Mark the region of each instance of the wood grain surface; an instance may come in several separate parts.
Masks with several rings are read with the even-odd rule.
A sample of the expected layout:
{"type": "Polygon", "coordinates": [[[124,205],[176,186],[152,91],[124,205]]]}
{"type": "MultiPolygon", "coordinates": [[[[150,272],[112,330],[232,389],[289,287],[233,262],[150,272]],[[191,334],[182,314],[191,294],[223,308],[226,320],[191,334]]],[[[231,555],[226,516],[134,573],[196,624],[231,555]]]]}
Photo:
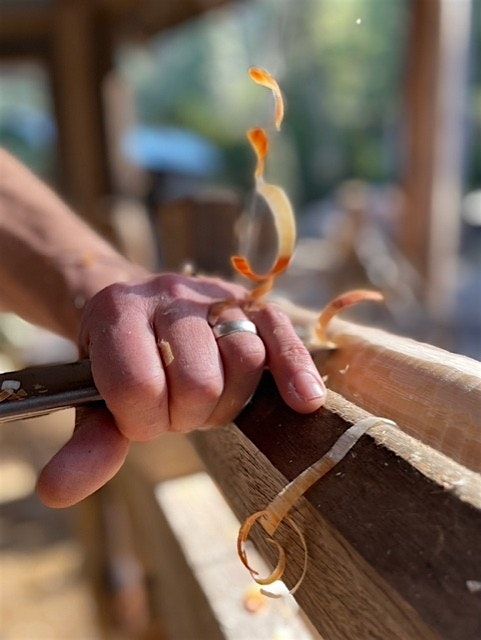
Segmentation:
{"type": "MultiPolygon", "coordinates": [[[[314,342],[311,348],[318,368],[327,378],[326,385],[357,405],[376,415],[388,417],[395,421],[402,430],[476,472],[481,472],[481,363],[473,359],[387,332],[334,318],[329,327],[328,336],[340,347],[335,350],[317,350],[314,342]]],[[[315,312],[295,306],[285,300],[279,300],[280,306],[291,318],[307,343],[318,316],[315,312]]]]}
{"type": "MultiPolygon", "coordinates": [[[[399,431],[397,453],[389,447],[389,439],[383,444],[381,431],[376,437],[367,433],[340,463],[309,491],[295,510],[295,518],[305,532],[309,549],[309,567],[307,576],[296,597],[324,639],[447,638],[454,640],[477,640],[481,635],[481,599],[470,587],[481,575],[481,511],[456,493],[456,486],[469,483],[474,504],[481,490],[481,478],[457,464],[455,482],[434,481],[416,469],[407,458],[415,452],[416,441],[399,431]]],[[[233,426],[216,431],[195,434],[194,441],[207,467],[241,520],[267,504],[285,484],[322,456],[353,421],[367,414],[352,405],[331,396],[335,406],[304,416],[294,413],[281,400],[271,379],[267,375],[256,395],[233,426]]],[[[283,533],[289,557],[286,583],[294,584],[302,565],[302,551],[297,539],[283,533]]],[[[258,532],[253,537],[263,555],[272,560],[272,549],[258,532]]],[[[430,450],[434,460],[441,454],[430,450]]],[[[442,468],[446,460],[443,456],[438,465],[442,468]]]]}

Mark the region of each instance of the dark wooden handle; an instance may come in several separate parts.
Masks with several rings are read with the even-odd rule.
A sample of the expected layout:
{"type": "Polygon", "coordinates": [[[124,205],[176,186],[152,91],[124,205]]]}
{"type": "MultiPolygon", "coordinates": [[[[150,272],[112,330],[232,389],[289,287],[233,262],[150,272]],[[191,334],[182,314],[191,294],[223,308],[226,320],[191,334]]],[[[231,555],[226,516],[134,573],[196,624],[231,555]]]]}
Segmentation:
{"type": "Polygon", "coordinates": [[[94,384],[89,360],[85,359],[74,363],[49,365],[29,367],[22,370],[4,373],[0,375],[0,388],[14,388],[15,394],[10,398],[5,398],[0,404],[0,422],[26,418],[64,408],[101,400],[99,393],[94,384]]]}

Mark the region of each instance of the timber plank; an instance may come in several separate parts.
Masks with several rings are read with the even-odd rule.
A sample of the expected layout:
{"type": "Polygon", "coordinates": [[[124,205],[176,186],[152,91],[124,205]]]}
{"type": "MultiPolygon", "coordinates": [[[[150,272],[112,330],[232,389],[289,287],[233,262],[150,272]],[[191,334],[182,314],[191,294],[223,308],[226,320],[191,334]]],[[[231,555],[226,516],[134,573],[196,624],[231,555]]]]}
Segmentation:
{"type": "MultiPolygon", "coordinates": [[[[405,432],[476,472],[481,473],[481,363],[476,360],[384,331],[335,318],[329,325],[328,336],[339,348],[332,350],[319,350],[314,341],[311,345],[313,358],[322,374],[327,376],[327,386],[367,411],[390,418],[405,432]]],[[[284,299],[278,299],[277,303],[295,324],[305,341],[310,341],[319,313],[293,305],[284,299]]]]}
{"type": "MultiPolygon", "coordinates": [[[[308,492],[296,514],[300,515],[310,552],[309,570],[297,599],[325,639],[370,638],[448,638],[454,640],[477,640],[481,635],[481,605],[479,594],[471,593],[468,581],[481,577],[481,511],[449,489],[420,472],[406,459],[367,433],[339,464],[308,492]]],[[[238,427],[195,435],[196,444],[209,470],[220,485],[240,519],[265,506],[282,486],[323,455],[352,422],[326,408],[308,416],[296,414],[282,402],[271,379],[267,375],[255,396],[236,421],[238,427]]],[[[289,549],[293,551],[286,578],[287,583],[293,584],[301,566],[301,551],[297,540],[289,538],[289,549]]],[[[476,491],[481,488],[480,477],[456,464],[457,479],[471,485],[471,493],[476,503],[476,491]]],[[[399,439],[406,440],[402,455],[416,453],[416,441],[399,431],[399,439]]],[[[352,416],[367,414],[350,404],[352,416]]],[[[270,551],[261,541],[261,552],[272,558],[270,551]]],[[[418,443],[424,454],[430,448],[418,443]]],[[[434,458],[441,456],[437,451],[429,450],[434,458]]]]}

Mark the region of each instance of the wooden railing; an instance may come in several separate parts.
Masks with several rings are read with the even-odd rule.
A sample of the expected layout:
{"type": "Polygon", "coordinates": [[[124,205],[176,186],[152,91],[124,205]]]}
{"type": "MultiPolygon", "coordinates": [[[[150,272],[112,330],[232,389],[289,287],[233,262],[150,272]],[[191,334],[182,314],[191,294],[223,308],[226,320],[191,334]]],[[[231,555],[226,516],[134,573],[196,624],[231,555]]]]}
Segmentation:
{"type": "MultiPolygon", "coordinates": [[[[313,354],[330,387],[351,399],[330,391],[325,408],[309,416],[295,414],[282,401],[271,379],[267,375],[253,400],[230,428],[195,434],[192,439],[207,468],[240,520],[265,507],[281,488],[321,457],[350,425],[372,413],[397,421],[398,427],[383,425],[372,428],[343,460],[308,492],[295,509],[294,518],[306,536],[309,553],[308,572],[296,598],[323,638],[336,640],[381,638],[414,639],[441,638],[472,640],[481,636],[481,365],[472,360],[403,338],[339,321],[330,333],[338,341],[339,350],[313,354]]],[[[297,538],[287,531],[280,534],[280,541],[289,551],[286,585],[293,586],[302,568],[302,549],[297,538]]],[[[276,552],[260,530],[253,537],[263,557],[272,563],[276,552]]],[[[311,315],[298,309],[292,318],[305,327],[312,321],[311,315]]]]}

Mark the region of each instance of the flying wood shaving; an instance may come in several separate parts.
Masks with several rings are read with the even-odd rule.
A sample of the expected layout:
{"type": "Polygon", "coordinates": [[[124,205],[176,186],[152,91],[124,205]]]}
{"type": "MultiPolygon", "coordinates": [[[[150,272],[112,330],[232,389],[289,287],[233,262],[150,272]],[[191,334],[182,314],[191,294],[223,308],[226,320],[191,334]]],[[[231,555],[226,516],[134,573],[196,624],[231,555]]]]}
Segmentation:
{"type": "Polygon", "coordinates": [[[280,131],[281,126],[284,116],[284,101],[278,82],[267,70],[257,67],[251,67],[249,70],[249,76],[254,82],[271,90],[274,96],[275,102],[275,125],[277,130],[280,131]]]}
{"type": "Polygon", "coordinates": [[[256,128],[248,131],[247,133],[247,137],[257,157],[257,163],[254,175],[256,179],[263,178],[265,170],[265,160],[269,152],[269,139],[267,134],[263,128],[256,128]]]}
{"type": "Polygon", "coordinates": [[[384,297],[380,292],[367,290],[352,290],[340,295],[327,304],[321,312],[315,330],[316,336],[325,347],[336,347],[335,343],[329,340],[327,336],[327,327],[332,318],[338,313],[362,302],[369,301],[380,302],[384,301],[384,297]]]}
{"type": "MultiPolygon", "coordinates": [[[[296,237],[296,231],[295,218],[290,201],[282,188],[268,183],[264,179],[265,163],[269,150],[269,139],[265,130],[261,128],[254,128],[249,131],[247,136],[253,148],[257,158],[255,173],[255,186],[256,194],[263,198],[272,213],[278,238],[278,248],[276,260],[268,273],[264,274],[259,274],[254,271],[248,259],[243,256],[232,256],[231,261],[237,272],[259,285],[250,294],[250,300],[258,300],[266,295],[272,288],[277,277],[287,270],[290,264],[295,249],[296,237]]],[[[272,89],[276,98],[276,129],[280,129],[284,111],[281,92],[276,81],[267,71],[257,68],[250,68],[249,73],[251,78],[257,83],[272,89]]]]}
{"type": "MultiPolygon", "coordinates": [[[[308,550],[304,534],[288,513],[299,499],[307,490],[343,459],[361,437],[370,428],[383,424],[398,426],[393,421],[378,417],[369,417],[360,420],[346,430],[323,457],[304,471],[282,489],[276,497],[264,510],[256,512],[246,519],[240,528],[238,536],[237,547],[238,554],[242,562],[257,583],[263,585],[268,585],[281,578],[285,571],[286,561],[285,551],[277,541],[272,538],[283,520],[297,533],[304,551],[304,560],[301,575],[289,593],[295,593],[304,579],[307,569],[308,550]],[[267,541],[277,547],[279,553],[277,565],[268,577],[259,578],[257,572],[249,564],[245,548],[245,544],[248,539],[252,528],[257,521],[268,535],[267,541]]],[[[262,594],[276,598],[281,596],[262,589],[262,594]]]]}

